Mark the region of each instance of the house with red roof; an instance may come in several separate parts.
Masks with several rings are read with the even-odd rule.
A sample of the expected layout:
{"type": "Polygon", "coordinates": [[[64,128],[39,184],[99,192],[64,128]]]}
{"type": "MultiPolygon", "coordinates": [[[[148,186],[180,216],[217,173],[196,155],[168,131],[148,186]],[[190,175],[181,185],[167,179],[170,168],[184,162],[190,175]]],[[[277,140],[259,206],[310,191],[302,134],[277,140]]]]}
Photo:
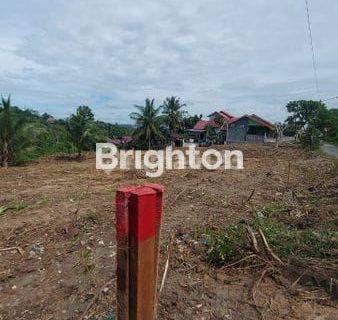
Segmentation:
{"type": "Polygon", "coordinates": [[[248,115],[247,114],[240,117],[236,117],[225,111],[221,110],[208,115],[209,120],[199,120],[192,129],[188,130],[189,139],[194,142],[202,145],[216,142],[220,143],[229,142],[263,142],[268,138],[273,136],[276,130],[274,125],[268,121],[254,114],[248,115]],[[213,131],[212,137],[211,139],[211,134],[213,131]],[[216,134],[217,139],[214,138],[216,134]]]}
{"type": "Polygon", "coordinates": [[[268,139],[270,139],[275,136],[276,132],[276,128],[273,124],[266,120],[254,114],[248,115],[246,114],[238,118],[231,120],[228,127],[227,142],[249,142],[264,143],[268,139]]]}
{"type": "Polygon", "coordinates": [[[188,130],[188,135],[191,141],[197,143],[201,144],[209,142],[208,141],[208,128],[212,128],[213,129],[220,135],[220,130],[221,126],[214,120],[213,119],[209,120],[202,120],[202,119],[197,122],[193,128],[188,130]]]}

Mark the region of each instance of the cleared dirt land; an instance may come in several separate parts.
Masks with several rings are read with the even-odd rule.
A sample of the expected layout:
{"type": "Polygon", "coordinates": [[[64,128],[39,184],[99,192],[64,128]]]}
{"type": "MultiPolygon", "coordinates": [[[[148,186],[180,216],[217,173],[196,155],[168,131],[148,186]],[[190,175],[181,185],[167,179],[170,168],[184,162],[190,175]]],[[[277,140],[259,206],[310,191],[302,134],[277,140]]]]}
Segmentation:
{"type": "Polygon", "coordinates": [[[269,213],[286,226],[301,230],[310,228],[318,231],[337,231],[337,186],[337,163],[318,154],[306,153],[293,146],[283,146],[245,145],[237,147],[244,151],[244,170],[210,171],[177,170],[167,172],[160,178],[145,178],[143,172],[113,172],[110,176],[96,170],[94,155],[80,162],[47,159],[21,167],[0,169],[0,249],[15,247],[19,249],[0,252],[0,319],[39,319],[43,320],[82,319],[113,319],[112,315],[115,308],[115,211],[114,204],[115,192],[120,186],[150,182],[162,183],[166,188],[162,235],[160,277],[166,260],[169,238],[173,237],[169,272],[161,295],[158,312],[161,319],[337,319],[337,307],[335,299],[337,292],[336,280],[337,276],[336,251],[326,258],[311,258],[308,268],[289,266],[289,261],[283,258],[283,268],[271,262],[248,259],[228,267],[207,262],[208,244],[203,235],[206,230],[218,230],[233,224],[246,223],[257,213],[264,212],[269,208],[269,213]],[[326,271],[317,277],[317,269],[326,271]],[[308,274],[306,269],[314,271],[308,274]]]}

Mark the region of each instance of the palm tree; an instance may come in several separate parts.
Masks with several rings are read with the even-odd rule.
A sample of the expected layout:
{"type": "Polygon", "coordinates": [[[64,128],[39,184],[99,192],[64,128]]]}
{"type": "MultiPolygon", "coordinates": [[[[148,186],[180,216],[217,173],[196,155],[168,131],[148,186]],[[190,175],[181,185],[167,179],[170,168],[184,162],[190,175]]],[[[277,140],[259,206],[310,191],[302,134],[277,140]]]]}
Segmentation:
{"type": "Polygon", "coordinates": [[[165,116],[165,122],[168,126],[170,135],[174,133],[176,133],[183,128],[183,118],[186,112],[181,110],[181,108],[186,105],[185,104],[181,104],[180,99],[176,97],[172,96],[173,97],[167,97],[165,101],[163,103],[163,113],[165,116]]]}
{"type": "Polygon", "coordinates": [[[6,168],[8,167],[10,155],[10,145],[12,137],[14,134],[15,130],[12,115],[12,108],[10,100],[10,95],[7,100],[3,97],[1,98],[2,102],[2,107],[0,110],[0,140],[1,160],[1,165],[6,168]]]}
{"type": "Polygon", "coordinates": [[[10,95],[7,99],[1,96],[0,119],[0,156],[1,160],[0,165],[6,168],[8,167],[10,163],[14,163],[23,155],[27,148],[34,144],[36,136],[41,130],[41,127],[31,119],[26,117],[18,108],[11,105],[10,95]]]}
{"type": "Polygon", "coordinates": [[[137,128],[135,132],[136,137],[141,140],[146,141],[148,145],[148,149],[150,149],[152,144],[155,142],[163,139],[163,135],[161,131],[161,125],[163,121],[163,117],[159,115],[161,107],[157,108],[154,107],[154,99],[151,100],[147,98],[145,101],[145,106],[134,105],[139,112],[133,112],[129,115],[131,119],[135,120],[137,128]]]}

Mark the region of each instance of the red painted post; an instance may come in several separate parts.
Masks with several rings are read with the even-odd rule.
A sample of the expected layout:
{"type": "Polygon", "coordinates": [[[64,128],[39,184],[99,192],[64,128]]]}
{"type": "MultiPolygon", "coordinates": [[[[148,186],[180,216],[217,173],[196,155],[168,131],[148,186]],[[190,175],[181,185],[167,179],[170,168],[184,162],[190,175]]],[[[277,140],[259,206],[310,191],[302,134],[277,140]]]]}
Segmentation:
{"type": "Polygon", "coordinates": [[[162,211],[162,203],[163,187],[159,185],[149,184],[141,187],[128,187],[120,189],[117,193],[116,198],[116,205],[117,255],[117,316],[118,320],[153,320],[155,316],[156,290],[160,228],[162,211]]]}
{"type": "Polygon", "coordinates": [[[125,187],[117,191],[116,196],[116,231],[117,253],[116,257],[117,263],[117,320],[129,320],[129,199],[130,193],[135,187],[125,187]]]}
{"type": "MultiPolygon", "coordinates": [[[[164,187],[160,185],[156,184],[148,184],[144,185],[147,186],[151,188],[156,191],[156,203],[155,224],[155,263],[154,261],[155,267],[155,277],[157,283],[158,273],[158,266],[159,252],[160,234],[161,224],[163,205],[163,197],[164,187]]],[[[155,296],[155,300],[157,304],[157,296],[155,296]]]]}

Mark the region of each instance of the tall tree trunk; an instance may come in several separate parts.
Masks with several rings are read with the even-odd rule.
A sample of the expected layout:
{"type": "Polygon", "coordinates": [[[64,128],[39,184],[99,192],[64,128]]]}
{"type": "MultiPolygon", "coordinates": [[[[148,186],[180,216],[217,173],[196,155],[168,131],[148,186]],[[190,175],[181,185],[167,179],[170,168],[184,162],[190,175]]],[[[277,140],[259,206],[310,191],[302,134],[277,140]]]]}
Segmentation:
{"type": "Polygon", "coordinates": [[[6,141],[4,141],[3,146],[2,159],[2,163],[3,167],[8,168],[9,156],[9,149],[8,142],[6,141]]]}

